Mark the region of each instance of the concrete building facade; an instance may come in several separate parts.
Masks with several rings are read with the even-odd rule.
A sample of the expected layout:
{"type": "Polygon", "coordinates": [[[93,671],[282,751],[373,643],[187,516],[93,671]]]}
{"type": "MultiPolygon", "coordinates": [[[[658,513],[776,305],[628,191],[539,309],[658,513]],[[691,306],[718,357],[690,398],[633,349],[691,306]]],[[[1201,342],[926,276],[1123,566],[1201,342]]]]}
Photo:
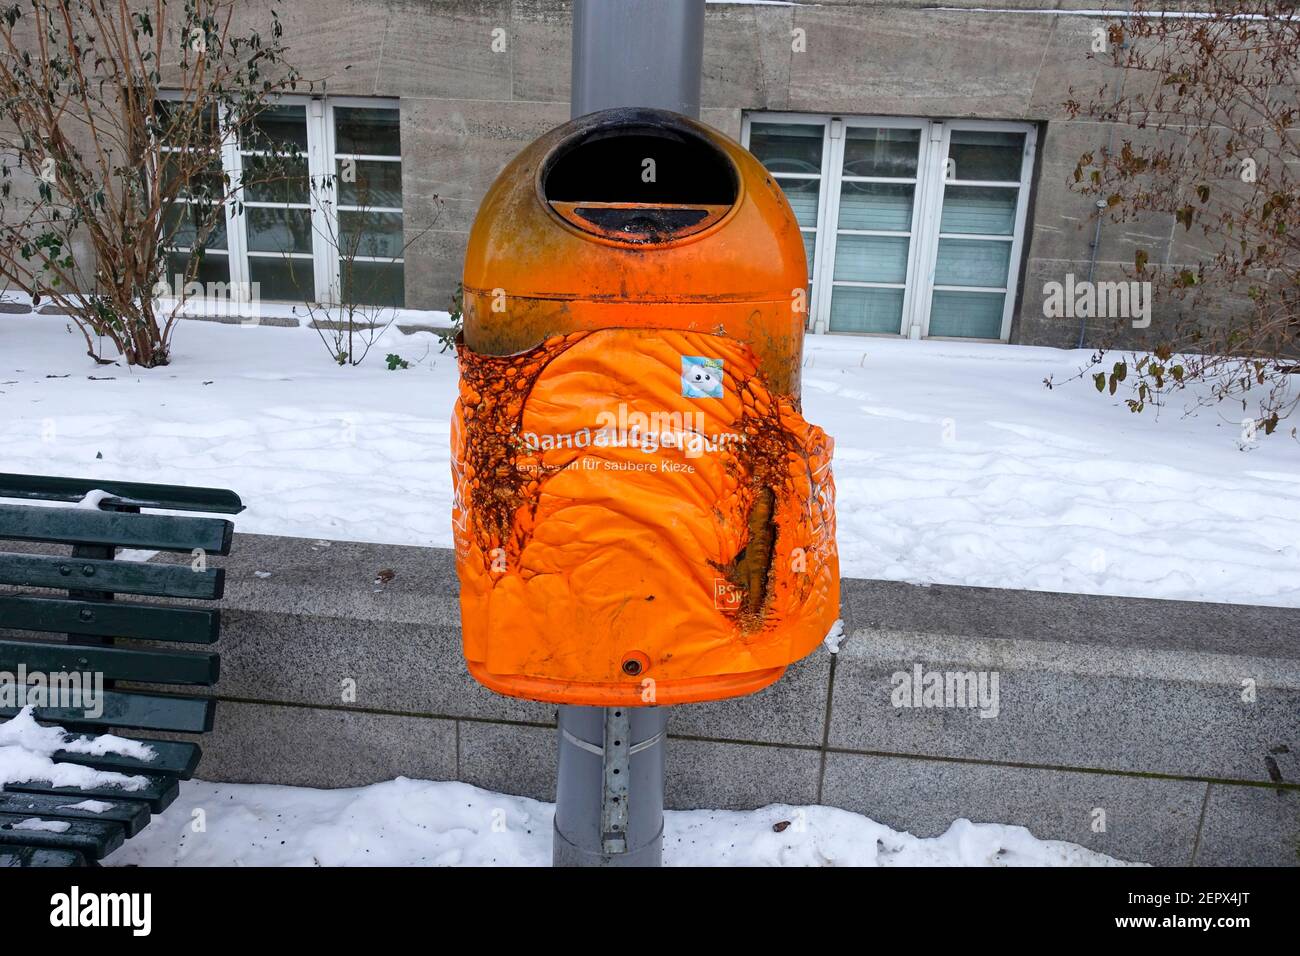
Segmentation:
{"type": "MultiPolygon", "coordinates": [[[[1168,221],[1103,226],[1095,243],[1095,202],[1069,187],[1080,154],[1139,132],[1070,117],[1065,104],[1073,95],[1086,101],[1116,76],[1093,52],[1107,22],[1083,0],[1000,0],[998,10],[983,9],[978,0],[955,0],[941,8],[912,0],[822,0],[816,3],[709,3],[706,11],[702,120],[753,148],[783,184],[804,227],[812,266],[810,330],[979,339],[1064,347],[1090,341],[1109,320],[1082,331],[1080,318],[1045,316],[1044,299],[1053,282],[1124,280],[1138,244],[1153,250],[1152,262],[1183,262],[1198,256],[1197,238],[1168,221]]],[[[388,110],[401,154],[384,168],[386,221],[374,246],[381,254],[401,250],[400,298],[409,309],[444,309],[459,279],[467,236],[480,200],[502,167],[530,140],[569,117],[571,3],[556,0],[293,0],[281,11],[292,59],[325,98],[301,108],[329,118],[335,110],[388,110]]],[[[365,143],[338,159],[367,163],[365,143]]],[[[347,139],[339,124],[317,138],[347,139]]],[[[263,16],[264,8],[250,2],[246,16],[263,16]]]]}

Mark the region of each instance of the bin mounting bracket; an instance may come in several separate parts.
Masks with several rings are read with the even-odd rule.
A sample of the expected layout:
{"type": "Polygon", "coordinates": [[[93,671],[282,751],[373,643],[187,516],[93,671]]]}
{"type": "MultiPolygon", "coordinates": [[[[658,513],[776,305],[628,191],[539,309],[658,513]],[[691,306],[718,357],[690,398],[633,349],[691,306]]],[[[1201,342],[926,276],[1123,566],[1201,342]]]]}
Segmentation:
{"type": "Polygon", "coordinates": [[[629,709],[625,707],[610,707],[605,710],[602,760],[603,774],[603,789],[601,803],[602,850],[607,854],[619,854],[627,852],[627,839],[631,725],[629,709]]]}

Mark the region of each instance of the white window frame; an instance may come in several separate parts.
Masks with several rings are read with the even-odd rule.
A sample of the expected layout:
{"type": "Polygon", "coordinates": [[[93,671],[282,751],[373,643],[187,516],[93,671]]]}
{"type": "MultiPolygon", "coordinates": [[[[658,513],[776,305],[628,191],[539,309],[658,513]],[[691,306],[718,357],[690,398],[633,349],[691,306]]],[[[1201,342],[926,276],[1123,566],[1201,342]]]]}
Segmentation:
{"type": "MultiPolygon", "coordinates": [[[[311,261],[316,304],[335,305],[342,301],[339,249],[330,241],[339,239],[340,212],[358,211],[360,207],[339,205],[336,177],[336,159],[348,159],[402,163],[403,155],[341,154],[336,151],[335,108],[391,109],[400,116],[400,100],[389,98],[342,96],[321,97],[299,94],[276,95],[269,106],[305,106],[308,172],[311,185],[307,204],[238,199],[227,202],[225,209],[227,245],[225,252],[229,265],[230,282],[233,288],[250,288],[249,258],[291,258],[311,261]],[[247,213],[236,212],[237,204],[247,208],[310,209],[313,236],[311,253],[259,252],[247,248],[247,213]]],[[[226,133],[221,142],[222,167],[236,185],[243,174],[243,152],[234,133],[226,133]]],[[[405,264],[404,258],[354,256],[354,261],[405,264]]],[[[404,214],[401,208],[371,206],[366,212],[404,214]]],[[[160,90],[159,100],[180,100],[180,93],[160,90]]]]}
{"type": "MultiPolygon", "coordinates": [[[[337,152],[335,108],[391,109],[397,114],[400,123],[399,100],[367,97],[338,96],[325,98],[324,105],[323,161],[329,172],[329,214],[334,217],[332,233],[327,232],[322,235],[339,237],[340,222],[339,213],[361,211],[377,214],[401,214],[405,225],[404,210],[399,207],[358,207],[338,204],[336,178],[336,164],[339,159],[350,159],[367,162],[393,162],[401,164],[404,158],[399,150],[399,155],[341,153],[337,152]]],[[[326,263],[318,262],[330,290],[330,301],[336,303],[342,299],[339,255],[336,249],[326,263]]],[[[376,257],[353,255],[353,261],[402,264],[404,273],[405,257],[376,257]]]]}
{"type": "MultiPolygon", "coordinates": [[[[785,125],[800,125],[816,127],[823,130],[823,146],[821,152],[821,166],[818,173],[785,172],[768,171],[776,182],[784,180],[806,181],[817,180],[819,184],[818,194],[817,225],[813,227],[799,226],[801,233],[814,232],[814,273],[809,276],[811,291],[808,326],[811,330],[815,325],[816,301],[821,295],[818,288],[815,272],[817,264],[823,261],[823,238],[828,206],[828,187],[830,156],[825,144],[825,130],[831,118],[812,114],[792,113],[773,114],[772,113],[755,114],[760,117],[759,122],[766,122],[768,117],[781,116],[781,120],[771,120],[785,125]]],[[[742,121],[742,142],[748,147],[750,140],[750,116],[747,112],[742,121]]]]}
{"type": "MultiPolygon", "coordinates": [[[[239,203],[245,208],[305,209],[310,211],[313,231],[312,253],[261,252],[252,250],[247,241],[248,215],[237,213],[233,202],[226,206],[228,232],[238,235],[239,257],[231,262],[232,281],[235,281],[236,262],[241,283],[251,283],[250,258],[311,260],[313,264],[313,281],[316,301],[327,303],[334,301],[332,288],[320,284],[317,236],[324,240],[330,233],[318,231],[317,212],[310,187],[308,201],[304,203],[257,201],[240,198],[239,203]]],[[[299,95],[276,96],[269,106],[304,106],[305,122],[308,146],[308,173],[311,183],[318,183],[321,172],[316,141],[320,133],[313,130],[313,103],[321,103],[309,96],[299,95]]],[[[235,183],[242,182],[244,153],[234,135],[227,137],[229,164],[227,169],[235,183]]]]}
{"type": "MultiPolygon", "coordinates": [[[[226,249],[204,249],[207,255],[221,256],[227,259],[231,285],[235,288],[234,263],[237,254],[235,248],[236,239],[230,227],[231,214],[228,203],[222,210],[226,226],[226,249]]],[[[223,134],[218,151],[221,157],[223,171],[229,168],[229,143],[233,137],[223,134]]],[[[156,96],[159,101],[179,102],[182,98],[180,92],[160,91],[156,96]]],[[[179,153],[190,152],[193,148],[170,146],[160,142],[159,147],[161,153],[179,153]]],[[[193,254],[193,245],[185,247],[177,246],[167,246],[167,252],[185,252],[193,254]]],[[[188,196],[179,195],[172,202],[188,206],[192,201],[188,196]]],[[[224,126],[224,110],[218,113],[220,125],[224,126]]],[[[163,281],[170,281],[172,277],[164,274],[163,281]]],[[[180,290],[176,290],[176,294],[180,296],[180,290]]]]}
{"type": "MultiPolygon", "coordinates": [[[[972,291],[1005,295],[999,339],[935,336],[970,341],[1008,341],[1017,294],[1036,147],[1037,126],[1024,122],[966,119],[927,119],[910,117],[747,111],[742,118],[742,142],[748,149],[752,123],[820,126],[824,133],[811,297],[809,328],[816,333],[828,332],[833,287],[899,288],[899,283],[864,282],[834,279],[835,249],[839,234],[908,236],[910,240],[899,333],[839,332],[835,334],[884,335],[888,337],[928,338],[933,291],[972,291]],[[838,229],[845,143],[844,129],[856,127],[917,129],[921,130],[911,232],[838,229]],[[950,139],[954,129],[1022,133],[1025,137],[1019,180],[990,182],[958,179],[947,181],[945,174],[950,139]],[[1012,235],[992,237],[939,232],[944,195],[949,185],[1019,188],[1012,235]],[[1006,287],[963,287],[934,283],[939,241],[948,238],[1009,241],[1011,246],[1006,287]]],[[[911,178],[849,176],[847,181],[913,183],[911,178]]],[[[812,174],[773,173],[774,179],[810,179],[812,174]]]]}

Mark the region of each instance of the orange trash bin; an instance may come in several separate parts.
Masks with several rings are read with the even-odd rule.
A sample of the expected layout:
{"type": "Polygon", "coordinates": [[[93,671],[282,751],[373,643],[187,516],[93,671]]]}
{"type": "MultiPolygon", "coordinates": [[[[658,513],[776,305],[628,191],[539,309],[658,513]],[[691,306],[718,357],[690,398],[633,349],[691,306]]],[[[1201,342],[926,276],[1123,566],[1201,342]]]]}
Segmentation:
{"type": "Polygon", "coordinates": [[[470,234],[464,277],[464,332],[458,350],[462,384],[453,419],[454,529],[465,657],[475,679],[502,694],[565,704],[646,706],[718,699],[750,693],[771,683],[822,640],[840,613],[830,438],[802,418],[799,393],[808,276],[802,234],[779,185],[745,148],[701,123],[660,110],[632,109],[591,113],[543,135],[506,166],[485,198],[470,234]]]}

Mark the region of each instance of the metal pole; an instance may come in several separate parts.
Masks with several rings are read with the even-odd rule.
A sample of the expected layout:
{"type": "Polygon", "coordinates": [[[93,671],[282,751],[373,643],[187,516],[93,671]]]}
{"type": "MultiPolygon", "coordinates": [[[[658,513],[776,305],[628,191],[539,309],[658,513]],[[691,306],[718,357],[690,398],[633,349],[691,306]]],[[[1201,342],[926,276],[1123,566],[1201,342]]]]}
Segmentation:
{"type": "MultiPolygon", "coordinates": [[[[609,708],[561,706],[558,717],[559,750],[553,853],[554,866],[660,866],[662,859],[666,707],[609,708]]],[[[603,109],[640,106],[666,109],[694,117],[699,117],[705,0],[576,0],[574,7],[571,114],[574,118],[603,109]]]]}
{"type": "Polygon", "coordinates": [[[705,2],[701,0],[576,0],[574,7],[571,110],[573,118],[602,109],[622,107],[657,107],[699,118],[705,2]]]}
{"type": "Polygon", "coordinates": [[[553,858],[554,866],[660,866],[662,857],[664,773],[664,732],[668,713],[663,707],[612,708],[561,706],[559,714],[559,754],[553,858]]]}

